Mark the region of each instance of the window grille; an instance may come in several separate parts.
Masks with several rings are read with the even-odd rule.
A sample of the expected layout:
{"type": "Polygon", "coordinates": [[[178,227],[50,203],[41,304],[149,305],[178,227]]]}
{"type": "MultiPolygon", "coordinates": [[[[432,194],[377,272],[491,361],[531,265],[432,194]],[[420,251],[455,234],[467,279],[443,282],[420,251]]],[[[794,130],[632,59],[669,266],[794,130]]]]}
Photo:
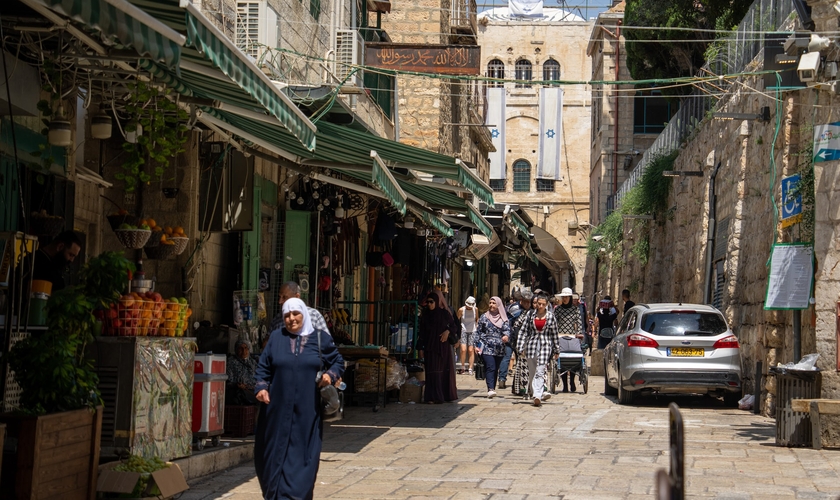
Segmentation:
{"type": "Polygon", "coordinates": [[[555,188],[555,180],[551,179],[536,179],[536,190],[539,192],[554,192],[555,188]]]}
{"type": "MultiPolygon", "coordinates": [[[[529,60],[521,59],[516,62],[515,67],[515,80],[521,80],[528,81],[532,80],[532,64],[529,60]]],[[[516,88],[530,88],[532,84],[528,83],[520,83],[516,83],[516,88]]]]}
{"type": "Polygon", "coordinates": [[[531,166],[529,162],[525,160],[517,160],[513,166],[513,192],[530,192],[531,166]]]}
{"type": "MultiPolygon", "coordinates": [[[[501,60],[496,59],[489,61],[487,68],[487,77],[492,78],[500,79],[500,80],[505,78],[505,68],[504,64],[501,60]]],[[[503,82],[499,81],[488,81],[488,87],[502,87],[504,86],[503,82]]]]}
{"type": "MultiPolygon", "coordinates": [[[[543,81],[555,81],[560,79],[560,65],[555,59],[550,59],[545,61],[543,65],[543,81]]],[[[550,84],[553,85],[558,85],[556,84],[550,84]]]]}
{"type": "Polygon", "coordinates": [[[506,188],[506,179],[490,179],[490,185],[491,189],[495,192],[504,192],[506,188]]]}

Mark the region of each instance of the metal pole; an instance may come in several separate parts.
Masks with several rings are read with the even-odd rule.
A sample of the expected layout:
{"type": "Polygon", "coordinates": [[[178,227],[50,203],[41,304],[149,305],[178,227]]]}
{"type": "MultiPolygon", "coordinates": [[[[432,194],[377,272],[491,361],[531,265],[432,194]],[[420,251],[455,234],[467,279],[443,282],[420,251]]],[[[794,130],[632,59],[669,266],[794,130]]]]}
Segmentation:
{"type": "Polygon", "coordinates": [[[794,363],[798,363],[801,358],[801,310],[793,310],[793,333],[794,363]]]}
{"type": "Polygon", "coordinates": [[[670,469],[671,491],[671,500],[684,500],[684,428],[682,416],[678,406],[673,402],[669,404],[670,442],[670,469]]]}
{"type": "MultiPolygon", "coordinates": [[[[317,211],[316,236],[316,252],[315,267],[315,278],[314,282],[317,284],[318,278],[317,274],[320,269],[320,231],[321,211],[317,211]]],[[[314,295],[313,308],[317,309],[318,301],[318,295],[317,286],[316,284],[314,295]]],[[[312,283],[312,281],[310,277],[310,287],[312,283]]]]}
{"type": "Polygon", "coordinates": [[[763,364],[761,361],[757,361],[756,363],[754,397],[755,397],[754,406],[754,414],[761,414],[761,402],[762,386],[763,364]]]}

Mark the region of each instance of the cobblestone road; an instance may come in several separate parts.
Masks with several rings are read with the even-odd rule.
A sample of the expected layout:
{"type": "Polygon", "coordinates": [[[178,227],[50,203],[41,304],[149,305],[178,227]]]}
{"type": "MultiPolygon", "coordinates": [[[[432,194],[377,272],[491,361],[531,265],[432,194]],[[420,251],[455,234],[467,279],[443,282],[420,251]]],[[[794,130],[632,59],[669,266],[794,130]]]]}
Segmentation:
{"type": "MultiPolygon", "coordinates": [[[[668,438],[668,404],[674,400],[681,408],[685,424],[687,498],[750,499],[840,499],[840,450],[791,449],[774,446],[775,421],[731,408],[712,398],[690,397],[645,398],[632,407],[619,406],[614,399],[603,396],[603,377],[592,377],[589,394],[558,394],[539,409],[509,395],[488,401],[481,382],[459,375],[460,402],[442,405],[389,405],[377,414],[366,408],[349,408],[347,418],[327,428],[314,498],[359,499],[373,498],[518,499],[552,498],[575,499],[653,499],[655,470],[669,467],[668,438]]],[[[252,463],[194,482],[180,500],[224,498],[239,500],[261,498],[252,463]]]]}

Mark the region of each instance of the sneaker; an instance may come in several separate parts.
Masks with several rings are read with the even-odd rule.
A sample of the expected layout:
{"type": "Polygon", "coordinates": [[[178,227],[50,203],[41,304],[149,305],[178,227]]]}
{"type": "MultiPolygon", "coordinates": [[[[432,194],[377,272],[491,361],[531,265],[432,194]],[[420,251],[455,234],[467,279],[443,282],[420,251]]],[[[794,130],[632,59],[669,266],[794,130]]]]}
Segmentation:
{"type": "Polygon", "coordinates": [[[541,405],[541,400],[538,398],[533,398],[533,405],[536,407],[540,407],[541,405]]]}
{"type": "Polygon", "coordinates": [[[544,392],[542,397],[541,399],[542,401],[546,401],[550,399],[551,397],[551,393],[549,392],[544,392]]]}
{"type": "Polygon", "coordinates": [[[472,375],[470,376],[474,375],[474,372],[471,368],[468,372],[468,375],[472,375]]]}
{"type": "Polygon", "coordinates": [[[491,399],[497,395],[496,391],[492,390],[489,390],[487,394],[487,397],[491,399]]]}

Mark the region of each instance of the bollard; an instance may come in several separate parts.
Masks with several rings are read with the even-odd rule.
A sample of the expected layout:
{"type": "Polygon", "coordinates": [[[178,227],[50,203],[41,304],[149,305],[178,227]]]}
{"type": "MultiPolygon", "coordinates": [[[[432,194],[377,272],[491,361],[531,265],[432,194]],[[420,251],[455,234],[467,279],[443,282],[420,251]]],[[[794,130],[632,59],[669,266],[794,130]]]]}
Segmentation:
{"type": "Polygon", "coordinates": [[[671,500],[684,500],[684,431],[683,420],[678,406],[673,402],[669,404],[670,442],[670,471],[671,493],[671,500]]]}

